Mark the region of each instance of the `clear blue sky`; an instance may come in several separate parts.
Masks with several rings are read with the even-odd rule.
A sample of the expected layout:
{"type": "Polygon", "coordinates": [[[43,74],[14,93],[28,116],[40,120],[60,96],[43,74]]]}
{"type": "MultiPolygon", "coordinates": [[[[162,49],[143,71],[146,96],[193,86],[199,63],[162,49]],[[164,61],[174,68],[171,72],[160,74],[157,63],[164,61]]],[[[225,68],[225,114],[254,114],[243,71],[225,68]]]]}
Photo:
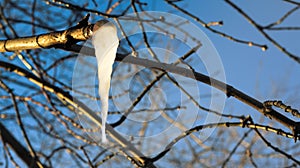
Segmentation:
{"type": "MultiPolygon", "coordinates": [[[[223,1],[209,1],[191,0],[178,3],[186,9],[206,22],[223,20],[224,26],[216,28],[232,36],[262,44],[268,45],[269,49],[264,52],[259,48],[233,42],[223,38],[207,30],[195,22],[207,35],[211,40],[217,49],[222,60],[225,70],[227,82],[237,88],[263,101],[266,99],[280,99],[288,102],[296,108],[300,108],[299,99],[295,95],[300,85],[299,75],[300,73],[300,65],[282,53],[268,41],[236,11],[223,1]]],[[[266,25],[277,20],[289,10],[295,6],[281,1],[267,0],[255,0],[253,1],[233,1],[238,5],[249,15],[255,20],[262,25],[266,25]]],[[[271,35],[293,53],[299,56],[300,50],[299,45],[300,34],[295,31],[273,31],[271,35]]],[[[289,19],[285,20],[282,26],[300,25],[300,12],[298,11],[291,15],[289,19]]],[[[168,9],[173,13],[174,9],[163,6],[153,4],[158,11],[168,9]]]]}

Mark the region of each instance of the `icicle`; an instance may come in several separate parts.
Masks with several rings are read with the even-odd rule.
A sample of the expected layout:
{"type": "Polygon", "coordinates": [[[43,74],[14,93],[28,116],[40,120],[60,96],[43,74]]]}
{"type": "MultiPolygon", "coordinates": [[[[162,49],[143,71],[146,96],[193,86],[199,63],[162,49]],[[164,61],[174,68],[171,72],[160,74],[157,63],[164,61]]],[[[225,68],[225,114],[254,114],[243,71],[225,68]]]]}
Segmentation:
{"type": "Polygon", "coordinates": [[[109,22],[106,20],[101,20],[94,25],[92,39],[92,43],[95,49],[95,53],[97,60],[98,67],[99,93],[101,101],[102,126],[102,142],[105,143],[107,142],[105,131],[105,124],[107,119],[108,107],[108,100],[110,84],[111,79],[112,67],[116,56],[117,50],[119,44],[119,40],[117,36],[117,30],[114,24],[109,22]]]}

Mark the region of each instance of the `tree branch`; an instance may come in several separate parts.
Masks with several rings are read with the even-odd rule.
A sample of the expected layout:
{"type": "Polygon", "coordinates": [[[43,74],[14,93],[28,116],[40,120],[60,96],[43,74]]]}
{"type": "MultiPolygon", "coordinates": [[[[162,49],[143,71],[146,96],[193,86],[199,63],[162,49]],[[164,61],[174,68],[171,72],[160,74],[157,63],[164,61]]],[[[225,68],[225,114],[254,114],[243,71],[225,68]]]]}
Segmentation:
{"type": "Polygon", "coordinates": [[[0,135],[3,141],[3,143],[7,143],[16,153],[28,166],[29,167],[35,168],[48,167],[44,165],[43,165],[37,161],[34,157],[31,156],[29,151],[19,143],[17,139],[11,134],[10,133],[0,121],[0,135]]]}
{"type": "Polygon", "coordinates": [[[78,25],[62,31],[57,31],[39,35],[14,39],[4,40],[0,40],[0,52],[5,52],[21,50],[36,49],[41,48],[62,47],[69,46],[73,44],[75,44],[80,41],[84,41],[91,37],[92,32],[93,24],[87,24],[89,23],[81,24],[84,23],[80,21],[78,25]]]}
{"type": "MultiPolygon", "coordinates": [[[[120,61],[134,64],[143,66],[147,68],[152,68],[160,70],[166,72],[173,73],[187,77],[201,82],[211,86],[225,93],[228,97],[232,96],[244,103],[252,107],[258,111],[265,116],[275,120],[282,124],[288,128],[293,132],[295,137],[297,137],[299,133],[300,129],[300,123],[292,120],[271,108],[267,109],[267,107],[263,103],[228,84],[205,75],[198,72],[192,71],[192,70],[176,66],[171,64],[161,63],[146,59],[130,56],[119,54],[117,54],[116,61],[120,61]]],[[[86,55],[94,56],[94,52],[92,48],[84,47],[81,50],[80,46],[76,45],[71,48],[66,49],[70,51],[80,52],[86,55]]]]}
{"type": "MultiPolygon", "coordinates": [[[[102,126],[102,121],[100,117],[88,107],[73,97],[67,92],[35,76],[24,69],[21,68],[12,64],[6,62],[0,61],[0,67],[4,68],[21,76],[25,77],[30,81],[42,88],[46,90],[55,94],[63,103],[71,105],[73,107],[81,112],[92,121],[101,128],[102,126]]],[[[155,167],[151,161],[146,157],[128,141],[124,138],[110,126],[111,125],[106,124],[107,131],[111,138],[123,148],[125,156],[138,166],[143,167],[155,167]]]]}

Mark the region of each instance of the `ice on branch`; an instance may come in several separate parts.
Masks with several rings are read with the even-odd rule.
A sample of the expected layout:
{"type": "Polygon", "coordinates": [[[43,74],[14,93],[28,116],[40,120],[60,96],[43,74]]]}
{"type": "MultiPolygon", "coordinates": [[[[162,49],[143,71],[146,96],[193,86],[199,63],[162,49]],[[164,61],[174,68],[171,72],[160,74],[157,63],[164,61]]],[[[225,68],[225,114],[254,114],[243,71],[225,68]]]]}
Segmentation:
{"type": "Polygon", "coordinates": [[[112,69],[113,64],[116,56],[117,50],[119,44],[119,40],[117,36],[117,29],[114,24],[106,20],[101,20],[94,25],[92,39],[92,43],[95,49],[95,53],[97,60],[98,70],[99,90],[99,94],[101,101],[102,126],[101,130],[102,132],[102,142],[105,143],[107,142],[105,131],[105,126],[107,118],[108,108],[108,101],[110,85],[112,69]]]}

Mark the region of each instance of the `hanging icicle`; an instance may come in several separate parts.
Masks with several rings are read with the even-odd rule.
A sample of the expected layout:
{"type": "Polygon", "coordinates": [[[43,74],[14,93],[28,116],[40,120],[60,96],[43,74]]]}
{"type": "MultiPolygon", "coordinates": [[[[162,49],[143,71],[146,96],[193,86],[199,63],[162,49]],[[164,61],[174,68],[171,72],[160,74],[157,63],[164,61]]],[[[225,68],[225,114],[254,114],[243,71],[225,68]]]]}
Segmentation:
{"type": "Polygon", "coordinates": [[[105,131],[105,124],[107,119],[108,107],[108,101],[110,85],[112,69],[113,64],[116,56],[117,50],[119,44],[119,40],[117,36],[117,29],[114,24],[106,20],[101,20],[94,25],[92,39],[92,44],[94,45],[96,58],[97,58],[98,71],[99,89],[99,93],[101,101],[102,126],[101,130],[102,132],[102,142],[105,143],[107,142],[105,131]]]}

